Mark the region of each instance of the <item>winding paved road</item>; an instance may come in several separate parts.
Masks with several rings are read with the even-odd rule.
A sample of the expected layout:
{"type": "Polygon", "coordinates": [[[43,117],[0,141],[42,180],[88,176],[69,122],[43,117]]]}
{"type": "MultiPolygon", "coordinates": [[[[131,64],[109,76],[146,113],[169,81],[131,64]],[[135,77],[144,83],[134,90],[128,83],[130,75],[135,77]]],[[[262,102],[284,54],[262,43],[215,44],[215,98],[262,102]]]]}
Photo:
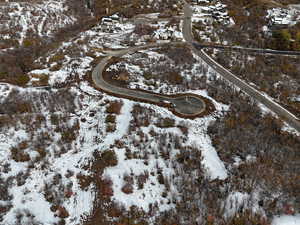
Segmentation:
{"type": "Polygon", "coordinates": [[[274,101],[269,98],[265,96],[255,89],[223,67],[214,60],[202,50],[197,49],[193,44],[194,42],[192,35],[192,25],[191,20],[192,14],[192,10],[189,4],[185,3],[184,6],[184,12],[183,31],[182,29],[184,39],[188,43],[195,54],[196,54],[206,63],[222,76],[229,81],[238,87],[244,92],[264,105],[269,109],[275,113],[283,120],[288,123],[291,127],[295,128],[300,133],[300,120],[294,115],[274,101]]]}
{"type": "MultiPolygon", "coordinates": [[[[202,113],[205,109],[205,102],[200,98],[192,95],[180,96],[170,96],[147,92],[139,90],[128,89],[113,85],[104,80],[103,73],[106,66],[110,61],[112,57],[120,57],[126,54],[149,48],[160,47],[167,44],[155,43],[142,46],[134,47],[122,50],[114,51],[107,51],[108,56],[101,60],[101,61],[94,69],[92,73],[92,78],[96,86],[106,92],[130,99],[134,99],[168,107],[177,114],[194,116],[202,113]]],[[[223,67],[214,60],[201,49],[197,48],[197,43],[195,46],[195,42],[192,36],[192,27],[191,23],[192,11],[191,7],[186,2],[184,5],[184,16],[182,32],[185,40],[193,51],[206,63],[222,76],[253,98],[264,105],[279,116],[283,120],[299,132],[300,132],[300,120],[294,115],[274,101],[264,95],[255,89],[223,67]]],[[[181,42],[175,42],[173,43],[167,43],[170,45],[184,44],[181,42]]],[[[274,54],[274,51],[270,52],[274,54]]]]}
{"type": "Polygon", "coordinates": [[[108,93],[127,98],[132,99],[138,100],[144,102],[149,102],[158,105],[162,106],[166,106],[178,115],[189,117],[194,117],[204,112],[206,108],[206,104],[201,98],[194,95],[187,94],[182,96],[162,95],[154,93],[131,89],[121,87],[113,85],[106,81],[103,77],[103,73],[107,64],[108,64],[113,57],[120,57],[126,54],[135,52],[141,50],[151,48],[160,47],[166,45],[172,45],[176,46],[181,45],[187,45],[183,42],[171,42],[166,44],[164,43],[157,43],[125,49],[114,51],[105,51],[108,55],[95,67],[92,73],[92,78],[95,85],[102,90],[108,93]]]}

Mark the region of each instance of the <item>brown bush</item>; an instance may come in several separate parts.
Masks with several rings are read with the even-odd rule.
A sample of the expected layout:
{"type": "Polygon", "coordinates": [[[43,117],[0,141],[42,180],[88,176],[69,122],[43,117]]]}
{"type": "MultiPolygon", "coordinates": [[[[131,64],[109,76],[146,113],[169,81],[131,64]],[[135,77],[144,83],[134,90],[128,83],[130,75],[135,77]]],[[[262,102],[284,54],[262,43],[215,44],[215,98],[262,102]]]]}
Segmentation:
{"type": "Polygon", "coordinates": [[[61,218],[65,218],[69,217],[69,213],[66,209],[66,208],[62,206],[58,206],[57,211],[57,216],[61,218]]]}
{"type": "Polygon", "coordinates": [[[115,102],[111,102],[106,109],[106,110],[107,113],[118,114],[116,115],[120,114],[121,109],[123,104],[121,101],[113,101],[115,102]]]}
{"type": "Polygon", "coordinates": [[[182,76],[178,73],[176,72],[169,72],[171,73],[167,74],[167,82],[168,80],[171,84],[175,84],[179,85],[177,84],[182,84],[183,80],[182,76]]]}
{"type": "Polygon", "coordinates": [[[127,183],[122,187],[121,191],[122,189],[122,192],[126,193],[124,194],[129,194],[133,193],[133,188],[132,184],[127,183]]]}
{"type": "Polygon", "coordinates": [[[61,62],[64,58],[65,56],[63,52],[59,53],[58,53],[50,57],[49,61],[50,65],[52,63],[56,63],[61,62]]]}
{"type": "Polygon", "coordinates": [[[175,126],[175,120],[170,118],[166,118],[159,120],[159,122],[155,125],[161,128],[170,128],[175,126]]]}
{"type": "Polygon", "coordinates": [[[196,61],[192,54],[190,49],[188,48],[179,47],[175,48],[176,47],[169,47],[165,52],[165,53],[167,56],[169,58],[174,61],[174,62],[176,65],[185,63],[190,64],[196,63],[196,61]]]}
{"type": "Polygon", "coordinates": [[[100,193],[106,197],[110,197],[113,196],[112,181],[109,179],[103,179],[101,183],[102,183],[100,191],[102,192],[100,193]]]}
{"type": "Polygon", "coordinates": [[[246,212],[241,213],[237,213],[231,218],[226,221],[226,223],[223,222],[222,225],[224,224],[229,225],[251,225],[255,224],[260,225],[270,225],[270,222],[264,217],[258,214],[254,214],[247,210],[246,212]]]}
{"type": "Polygon", "coordinates": [[[150,125],[150,119],[152,114],[154,114],[154,111],[151,109],[146,108],[139,106],[141,105],[135,104],[133,108],[132,113],[133,118],[130,124],[130,129],[135,129],[135,127],[140,127],[144,126],[146,127],[150,125]]]}
{"type": "Polygon", "coordinates": [[[87,190],[87,189],[93,181],[93,178],[90,176],[86,176],[81,174],[77,174],[76,177],[80,186],[81,189],[83,190],[87,190]]]}
{"type": "Polygon", "coordinates": [[[135,28],[133,32],[138,35],[140,36],[147,35],[152,35],[153,33],[156,29],[156,28],[149,25],[143,24],[137,24],[135,27],[135,28]]]}
{"type": "Polygon", "coordinates": [[[47,153],[48,152],[44,149],[42,149],[38,148],[37,150],[36,148],[36,152],[40,153],[39,154],[38,160],[41,160],[46,157],[47,153]]]}
{"type": "Polygon", "coordinates": [[[75,140],[76,140],[79,127],[78,121],[71,127],[62,129],[61,131],[60,129],[61,136],[61,140],[65,143],[70,143],[74,141],[75,140]]]}
{"type": "Polygon", "coordinates": [[[107,123],[115,123],[116,121],[116,116],[114,115],[107,115],[105,121],[107,123]]]}
{"type": "Polygon", "coordinates": [[[176,126],[179,128],[184,135],[188,135],[188,127],[181,125],[176,126]]]}
{"type": "Polygon", "coordinates": [[[116,130],[116,124],[112,124],[110,123],[106,125],[106,132],[115,132],[116,130]]]}
{"type": "Polygon", "coordinates": [[[105,167],[111,166],[115,166],[119,163],[118,162],[115,152],[112,150],[108,150],[101,153],[101,160],[105,167]]]}
{"type": "Polygon", "coordinates": [[[25,48],[34,47],[32,46],[37,46],[39,45],[41,40],[32,38],[27,38],[23,40],[23,45],[25,48]]]}
{"type": "Polygon", "coordinates": [[[57,62],[56,64],[51,67],[50,68],[49,70],[53,72],[53,71],[57,71],[61,69],[62,65],[60,62],[57,62]]]}
{"type": "Polygon", "coordinates": [[[28,153],[26,152],[24,152],[24,150],[16,148],[11,148],[11,153],[12,159],[16,161],[17,162],[25,162],[30,161],[30,157],[28,153]]]}
{"type": "Polygon", "coordinates": [[[138,189],[143,189],[144,185],[147,181],[149,178],[149,174],[150,173],[146,172],[145,173],[140,175],[137,177],[137,181],[138,189]]]}

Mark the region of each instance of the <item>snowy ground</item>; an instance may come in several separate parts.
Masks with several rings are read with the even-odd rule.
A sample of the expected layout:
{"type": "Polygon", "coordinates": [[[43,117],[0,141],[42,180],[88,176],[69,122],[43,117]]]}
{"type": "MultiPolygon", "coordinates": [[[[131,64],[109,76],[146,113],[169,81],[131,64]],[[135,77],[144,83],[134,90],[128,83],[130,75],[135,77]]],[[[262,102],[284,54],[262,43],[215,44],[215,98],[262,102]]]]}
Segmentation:
{"type": "Polygon", "coordinates": [[[275,217],[272,222],[272,225],[296,225],[300,224],[300,215],[298,214],[293,216],[291,215],[284,215],[275,217]]]}
{"type": "MultiPolygon", "coordinates": [[[[0,196],[0,207],[7,210],[2,218],[0,214],[0,222],[6,225],[38,223],[51,225],[65,219],[65,223],[69,225],[76,225],[91,212],[95,195],[93,185],[83,190],[76,176],[80,174],[89,175],[89,171],[84,170],[85,163],[92,159],[94,150],[102,152],[108,149],[114,150],[118,160],[118,165],[105,169],[103,177],[110,178],[112,182],[113,194],[112,199],[128,209],[134,204],[147,212],[150,204],[158,204],[160,212],[176,207],[172,200],[180,197],[175,185],[171,182],[169,187],[158,180],[159,174],[169,181],[176,181],[176,172],[172,165],[180,151],[186,148],[193,148],[201,152],[202,157],[198,162],[205,168],[205,175],[212,180],[218,178],[222,180],[229,176],[223,163],[218,156],[207,133],[207,126],[213,121],[224,111],[228,110],[228,106],[220,103],[209,97],[206,90],[187,90],[188,92],[201,95],[211,100],[217,110],[211,115],[193,120],[178,118],[166,109],[156,106],[122,99],[123,104],[120,115],[116,115],[115,130],[111,132],[107,131],[107,115],[106,108],[109,102],[121,100],[94,89],[84,76],[91,71],[94,59],[104,55],[103,49],[125,48],[129,47],[128,37],[132,38],[135,43],[141,44],[145,43],[142,37],[137,37],[131,33],[135,27],[131,23],[114,25],[119,28],[109,33],[102,30],[101,26],[97,26],[90,30],[82,33],[68,42],[64,43],[47,57],[38,59],[38,62],[44,62],[44,68],[32,71],[28,74],[44,74],[49,76],[49,83],[50,87],[66,84],[69,92],[74,96],[74,113],[66,112],[63,108],[54,113],[47,110],[46,103],[42,114],[41,124],[37,126],[31,118],[24,120],[21,116],[14,118],[13,126],[0,126],[0,188],[6,191],[5,196],[0,196]],[[148,126],[137,127],[136,130],[131,130],[130,126],[134,118],[132,112],[136,104],[155,113],[148,126]],[[171,118],[175,120],[175,127],[163,128],[156,125],[157,118],[171,118]],[[24,155],[28,154],[29,160],[24,161],[12,159],[15,148],[23,151],[24,155]],[[169,159],[164,158],[161,153],[159,141],[168,145],[169,159]],[[73,128],[75,130],[68,145],[63,142],[65,137],[73,128]],[[132,187],[132,193],[126,193],[121,189],[129,182],[132,187]],[[188,134],[184,135],[178,127],[183,123],[188,129],[188,134]],[[48,140],[40,146],[31,145],[40,141],[39,137],[43,137],[48,140]],[[174,148],[174,137],[179,137],[180,143],[180,148],[174,148]],[[144,175],[148,177],[140,188],[138,178],[144,175]],[[59,62],[50,60],[59,53],[63,55],[59,62]],[[116,140],[124,143],[123,147],[119,148],[115,146],[116,140]],[[55,121],[52,117],[55,113],[59,115],[59,120],[55,121]],[[133,154],[139,157],[128,157],[127,149],[133,154]],[[157,134],[157,138],[150,135],[152,131],[157,134]],[[131,181],[126,180],[129,175],[134,179],[131,181]],[[142,149],[135,143],[142,143],[142,149]],[[159,140],[159,136],[166,139],[159,140]],[[140,135],[141,131],[145,136],[140,135]],[[64,215],[67,211],[68,216],[64,215]]],[[[160,22],[155,25],[157,29],[153,35],[157,38],[167,39],[166,32],[170,32],[173,38],[180,39],[179,26],[166,27],[168,23],[160,22]]],[[[5,84],[0,84],[0,104],[16,88],[23,96],[29,90],[5,84]]],[[[237,192],[229,196],[227,205],[237,198],[237,202],[227,213],[233,213],[238,209],[240,202],[247,198],[246,194],[237,192]]],[[[201,62],[194,65],[191,71],[182,73],[181,76],[201,76],[201,62]]],[[[144,51],[148,57],[158,61],[162,54],[154,51],[144,51]]],[[[283,225],[284,217],[273,220],[273,225],[283,225]]],[[[129,72],[139,74],[137,67],[127,67],[129,72]]],[[[133,84],[143,86],[144,79],[139,79],[133,84]]],[[[64,8],[53,5],[53,10],[64,10],[64,8]]],[[[287,221],[296,221],[296,217],[289,217],[287,221]]],[[[26,21],[19,12],[20,21],[26,21]]],[[[206,75],[209,77],[213,72],[209,70],[206,75]]],[[[166,94],[169,90],[161,88],[166,94]]],[[[27,30],[25,25],[23,37],[27,30]]]]}
{"type": "MultiPolygon", "coordinates": [[[[83,80],[69,90],[75,97],[77,103],[76,114],[61,111],[55,112],[62,117],[67,116],[67,122],[64,126],[68,128],[77,127],[76,135],[72,141],[62,149],[62,133],[55,130],[58,126],[51,121],[52,115],[45,106],[42,114],[44,120],[39,128],[29,129],[32,125],[24,123],[24,121],[17,122],[11,127],[1,127],[0,154],[0,164],[9,168],[5,171],[1,169],[1,178],[8,187],[7,192],[8,197],[0,200],[1,207],[6,207],[7,211],[2,219],[4,224],[12,225],[18,222],[24,224],[32,222],[40,222],[44,224],[53,224],[60,221],[63,213],[67,211],[69,215],[65,220],[67,224],[78,224],[83,217],[91,212],[92,203],[95,198],[92,186],[84,190],[80,188],[76,175],[86,173],[81,167],[86,160],[92,158],[92,152],[96,150],[103,151],[118,140],[128,141],[128,146],[137,135],[128,135],[128,127],[132,117],[131,112],[134,102],[127,100],[123,100],[122,110],[116,121],[116,132],[105,132],[105,108],[103,104],[117,99],[93,89],[88,82],[83,80]],[[47,134],[47,132],[51,141],[44,150],[46,155],[42,161],[38,160],[42,153],[30,144],[31,140],[38,140],[38,136],[47,134]],[[25,155],[28,154],[30,160],[20,161],[12,160],[12,149],[20,147],[23,143],[27,143],[22,147],[25,155]],[[60,208],[52,209],[55,204],[60,208]],[[60,200],[51,200],[51,196],[60,200]],[[12,179],[12,183],[7,182],[12,179]],[[90,116],[92,111],[94,115],[90,116]]],[[[65,43],[51,55],[42,60],[50,61],[49,65],[42,69],[32,71],[28,74],[43,74],[49,76],[49,85],[53,86],[72,80],[74,74],[79,74],[79,79],[82,79],[84,74],[92,68],[91,64],[93,58],[85,54],[95,48],[94,54],[100,57],[103,46],[112,48],[125,47],[122,43],[124,39],[132,31],[133,26],[127,23],[123,26],[119,25],[124,32],[107,34],[97,27],[82,34],[69,42],[65,43]],[[51,57],[59,52],[66,52],[76,45],[80,50],[79,55],[66,54],[60,61],[61,65],[60,69],[55,71],[51,69],[58,62],[51,62],[51,57]],[[84,41],[86,44],[75,44],[84,41]]],[[[163,185],[158,182],[156,175],[151,177],[144,185],[143,190],[135,186],[132,194],[126,194],[121,191],[124,174],[132,173],[136,176],[157,171],[158,166],[163,172],[163,176],[172,177],[175,173],[161,157],[155,158],[156,153],[150,157],[149,164],[145,165],[143,161],[138,159],[125,160],[124,148],[116,150],[119,163],[116,167],[106,168],[104,176],[112,178],[114,194],[113,199],[128,208],[133,205],[137,205],[147,211],[151,203],[158,203],[160,210],[167,210],[174,206],[170,202],[171,194],[162,198],[163,185]]],[[[216,153],[206,132],[206,128],[210,121],[214,120],[213,115],[205,118],[200,118],[193,121],[176,118],[176,123],[188,123],[190,132],[186,142],[187,146],[194,145],[203,152],[202,165],[207,169],[207,175],[213,179],[217,177],[223,179],[227,176],[225,168],[216,153]]],[[[151,128],[159,134],[172,133],[176,135],[181,135],[180,129],[175,128],[163,129],[152,126],[143,128],[143,133],[148,133],[151,128]]],[[[1,99],[7,98],[13,89],[17,89],[21,93],[27,93],[25,89],[1,83],[1,99]]],[[[173,114],[167,110],[159,107],[147,104],[140,104],[144,107],[149,107],[159,115],[174,118],[173,114]]],[[[164,23],[159,23],[156,34],[165,32],[164,23]]],[[[221,110],[227,107],[219,104],[212,99],[217,109],[221,110]]],[[[149,146],[149,151],[153,152],[157,147],[154,143],[149,146]]],[[[206,96],[205,90],[196,93],[206,96]]],[[[174,150],[171,155],[175,156],[179,150],[174,150]]],[[[173,193],[176,197],[176,191],[174,186],[173,193]]]]}
{"type": "Polygon", "coordinates": [[[5,4],[0,4],[1,20],[0,30],[1,36],[1,41],[5,42],[9,42],[16,41],[21,45],[22,44],[28,45],[33,44],[28,41],[33,42],[37,37],[42,38],[46,36],[50,36],[61,28],[73,24],[76,20],[76,18],[68,12],[69,10],[63,1],[48,0],[50,1],[43,1],[39,3],[35,2],[9,2],[5,4]],[[29,40],[25,43],[23,41],[27,39],[29,40]]]}

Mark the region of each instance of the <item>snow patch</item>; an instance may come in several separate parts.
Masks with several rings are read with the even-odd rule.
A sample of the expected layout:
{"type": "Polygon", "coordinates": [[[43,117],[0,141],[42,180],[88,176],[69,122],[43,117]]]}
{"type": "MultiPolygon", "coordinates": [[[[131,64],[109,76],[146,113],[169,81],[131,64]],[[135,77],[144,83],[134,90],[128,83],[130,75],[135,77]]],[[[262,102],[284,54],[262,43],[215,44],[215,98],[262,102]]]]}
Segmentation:
{"type": "Polygon", "coordinates": [[[292,216],[294,215],[285,215],[277,216],[273,219],[272,224],[273,225],[299,225],[300,223],[300,214],[295,214],[297,215],[292,216]]]}

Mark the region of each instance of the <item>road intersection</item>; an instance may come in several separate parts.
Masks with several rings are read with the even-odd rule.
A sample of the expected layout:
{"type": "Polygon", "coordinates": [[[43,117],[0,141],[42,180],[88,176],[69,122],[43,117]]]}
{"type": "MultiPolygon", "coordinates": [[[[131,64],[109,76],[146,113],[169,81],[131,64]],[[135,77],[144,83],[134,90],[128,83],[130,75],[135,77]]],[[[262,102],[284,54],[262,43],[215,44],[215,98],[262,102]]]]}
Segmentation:
{"type": "Polygon", "coordinates": [[[229,71],[222,66],[213,59],[202,49],[195,48],[194,41],[192,34],[192,24],[191,20],[193,12],[191,6],[185,2],[184,7],[183,35],[185,40],[189,45],[193,52],[199,56],[204,62],[212,68],[220,75],[240,89],[258,102],[262,104],[277,115],[280,118],[288,124],[299,132],[300,132],[300,119],[271,99],[267,97],[257,90],[249,85],[244,81],[239,78],[229,71]]]}
{"type": "MultiPolygon", "coordinates": [[[[120,57],[126,54],[135,52],[141,50],[152,48],[162,47],[164,45],[186,45],[208,65],[224,78],[232,83],[254,99],[265,106],[293,128],[300,132],[300,119],[274,101],[270,98],[267,97],[255,89],[223,67],[203,51],[203,49],[196,46],[192,34],[192,24],[191,20],[193,12],[191,6],[185,2],[183,9],[184,13],[182,31],[185,42],[154,43],[141,46],[133,47],[116,51],[106,51],[107,55],[94,69],[92,73],[92,78],[96,87],[110,94],[143,102],[146,102],[162,106],[168,107],[171,111],[177,115],[189,117],[195,117],[202,114],[205,111],[206,105],[201,96],[185,94],[179,96],[173,95],[163,95],[150,92],[119,87],[111,84],[103,78],[103,73],[107,65],[113,57],[120,57]]],[[[277,52],[273,49],[271,53],[277,52]]]]}

